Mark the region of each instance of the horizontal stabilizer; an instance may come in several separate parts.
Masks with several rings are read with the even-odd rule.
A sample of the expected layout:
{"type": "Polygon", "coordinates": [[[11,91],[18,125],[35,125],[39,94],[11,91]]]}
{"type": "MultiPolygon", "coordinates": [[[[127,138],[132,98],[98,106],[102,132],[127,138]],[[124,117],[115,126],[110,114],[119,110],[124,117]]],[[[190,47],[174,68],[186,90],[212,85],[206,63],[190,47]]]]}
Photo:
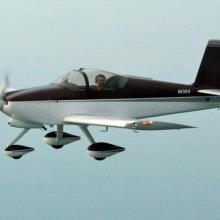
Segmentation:
{"type": "Polygon", "coordinates": [[[220,89],[204,89],[200,90],[197,92],[201,93],[213,95],[217,95],[220,96],[220,89]]]}
{"type": "Polygon", "coordinates": [[[79,115],[73,115],[64,118],[64,123],[68,124],[83,125],[92,125],[99,126],[114,127],[131,129],[138,130],[165,130],[176,129],[195,128],[191,126],[172,123],[156,121],[149,120],[143,119],[130,119],[118,118],[99,116],[79,115]]]}

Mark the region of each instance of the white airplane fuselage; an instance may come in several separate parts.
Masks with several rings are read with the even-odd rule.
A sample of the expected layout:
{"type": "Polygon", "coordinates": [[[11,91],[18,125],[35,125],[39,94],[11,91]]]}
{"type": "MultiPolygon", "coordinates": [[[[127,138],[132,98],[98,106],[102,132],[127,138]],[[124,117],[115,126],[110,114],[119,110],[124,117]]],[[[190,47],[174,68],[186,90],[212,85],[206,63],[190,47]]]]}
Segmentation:
{"type": "Polygon", "coordinates": [[[19,101],[9,102],[4,106],[3,111],[12,118],[17,120],[47,125],[62,124],[65,117],[72,115],[89,115],[110,117],[131,118],[145,118],[180,113],[201,110],[214,108],[218,108],[220,105],[220,96],[198,96],[196,97],[156,98],[127,99],[97,100],[57,100],[35,101],[19,101]]]}

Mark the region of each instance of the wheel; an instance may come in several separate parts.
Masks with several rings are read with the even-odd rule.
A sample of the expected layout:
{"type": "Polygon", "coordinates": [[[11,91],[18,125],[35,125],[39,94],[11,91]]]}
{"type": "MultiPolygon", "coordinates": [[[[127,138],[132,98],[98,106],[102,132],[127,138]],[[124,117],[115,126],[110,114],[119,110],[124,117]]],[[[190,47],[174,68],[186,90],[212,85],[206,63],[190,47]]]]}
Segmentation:
{"type": "Polygon", "coordinates": [[[63,147],[63,145],[50,145],[55,149],[59,149],[63,147]]]}
{"type": "Polygon", "coordinates": [[[14,159],[19,159],[23,156],[14,156],[16,157],[11,157],[14,159]]]}
{"type": "Polygon", "coordinates": [[[102,157],[104,158],[93,158],[99,161],[103,160],[107,157],[102,157]]]}

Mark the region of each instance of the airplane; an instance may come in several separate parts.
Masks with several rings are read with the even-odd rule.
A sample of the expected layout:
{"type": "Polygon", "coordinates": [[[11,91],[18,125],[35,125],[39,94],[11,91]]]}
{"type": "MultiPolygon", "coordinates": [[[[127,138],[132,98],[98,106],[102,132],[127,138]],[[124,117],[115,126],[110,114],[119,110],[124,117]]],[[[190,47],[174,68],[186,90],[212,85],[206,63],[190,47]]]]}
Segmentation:
{"type": "Polygon", "coordinates": [[[24,155],[34,150],[34,148],[16,144],[17,141],[22,137],[31,129],[42,129],[47,130],[47,126],[54,127],[54,131],[47,133],[43,139],[45,143],[56,149],[60,149],[65,145],[80,140],[80,137],[75,135],[64,132],[64,126],[71,125],[79,126],[79,127],[88,139],[90,143],[88,150],[89,155],[97,160],[102,160],[125,150],[126,148],[103,142],[96,142],[88,128],[90,126],[100,126],[105,127],[107,132],[109,127],[122,128],[130,129],[135,131],[142,130],[163,130],[193,128],[193,126],[151,120],[152,117],[207,109],[218,108],[220,105],[220,40],[209,40],[206,48],[194,83],[190,84],[185,84],[159,81],[151,79],[134,76],[127,76],[96,69],[82,68],[70,71],[48,85],[39,87],[16,90],[9,89],[9,80],[7,75],[0,86],[0,110],[11,118],[8,123],[11,127],[22,128],[20,133],[8,144],[5,150],[5,154],[15,159],[19,159],[24,155]]]}

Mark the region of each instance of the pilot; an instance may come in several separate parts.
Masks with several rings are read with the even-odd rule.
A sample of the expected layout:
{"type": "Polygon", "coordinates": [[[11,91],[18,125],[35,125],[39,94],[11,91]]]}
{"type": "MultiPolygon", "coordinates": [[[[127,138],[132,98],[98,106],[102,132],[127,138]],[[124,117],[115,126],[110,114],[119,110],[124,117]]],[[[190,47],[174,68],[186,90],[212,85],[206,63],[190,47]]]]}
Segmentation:
{"type": "Polygon", "coordinates": [[[105,83],[106,79],[106,78],[103,74],[99,74],[95,77],[96,89],[97,90],[103,90],[104,88],[105,83]]]}

